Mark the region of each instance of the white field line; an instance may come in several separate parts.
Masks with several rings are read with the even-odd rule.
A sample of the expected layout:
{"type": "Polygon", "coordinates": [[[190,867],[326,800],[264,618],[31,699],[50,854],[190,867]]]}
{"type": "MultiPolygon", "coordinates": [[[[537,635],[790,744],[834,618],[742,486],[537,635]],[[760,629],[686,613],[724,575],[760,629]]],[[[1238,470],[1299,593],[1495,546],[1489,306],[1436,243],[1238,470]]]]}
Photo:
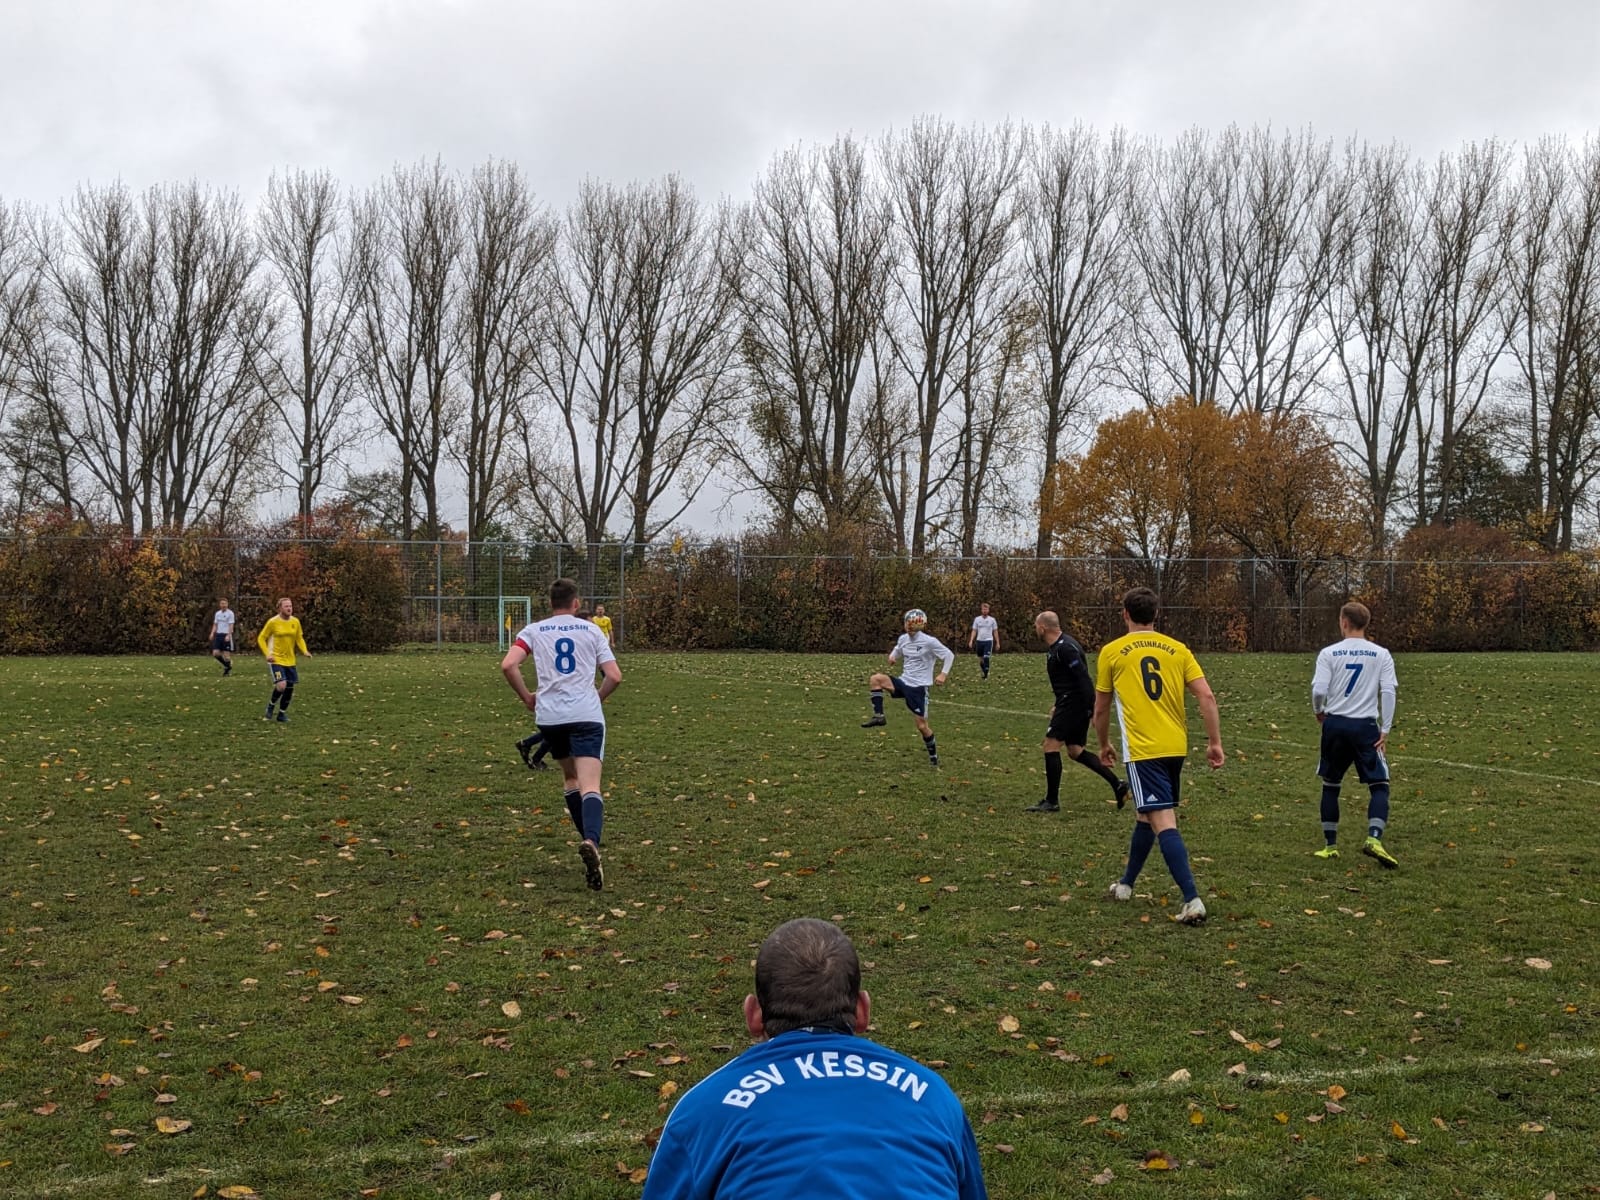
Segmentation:
{"type": "MultiPolygon", "coordinates": [[[[486,1151],[498,1153],[590,1145],[635,1148],[640,1152],[640,1166],[647,1163],[640,1132],[616,1130],[494,1135],[473,1143],[426,1146],[418,1141],[359,1144],[325,1157],[315,1165],[330,1169],[356,1163],[434,1163],[448,1155],[458,1160],[486,1151]]],[[[1348,1085],[1353,1080],[1403,1077],[1427,1073],[1456,1075],[1542,1066],[1564,1067],[1600,1057],[1596,1047],[1571,1047],[1547,1056],[1529,1054],[1394,1061],[1295,1073],[1252,1072],[1264,1085],[1324,1090],[1332,1084],[1348,1085]]],[[[1166,1092],[1181,1093],[1217,1085],[1196,1081],[1174,1083],[1162,1079],[1130,1084],[986,1094],[965,1099],[965,1107],[976,1113],[1022,1108],[1051,1109],[1166,1092]]],[[[216,1167],[188,1167],[142,1180],[145,1185],[248,1183],[259,1166],[276,1158],[236,1159],[216,1167]]],[[[6,1190],[8,1200],[81,1194],[87,1188],[112,1188],[124,1180],[120,1175],[99,1175],[60,1180],[26,1190],[6,1190]]]]}
{"type": "MultiPolygon", "coordinates": [[[[1400,757],[1402,762],[1407,761],[1546,781],[1568,783],[1600,788],[1600,781],[1585,778],[1522,770],[1509,767],[1417,756],[1404,752],[1400,757]]],[[[936,706],[965,709],[973,711],[1033,718],[1042,722],[1048,721],[1048,713],[1043,711],[1010,709],[952,701],[931,693],[930,698],[936,706]]],[[[1315,751],[1317,746],[1287,740],[1249,735],[1225,734],[1225,741],[1281,746],[1291,749],[1315,751]]],[[[706,681],[730,684],[755,684],[757,680],[707,675],[675,668],[665,668],[669,673],[685,675],[706,681]]]]}

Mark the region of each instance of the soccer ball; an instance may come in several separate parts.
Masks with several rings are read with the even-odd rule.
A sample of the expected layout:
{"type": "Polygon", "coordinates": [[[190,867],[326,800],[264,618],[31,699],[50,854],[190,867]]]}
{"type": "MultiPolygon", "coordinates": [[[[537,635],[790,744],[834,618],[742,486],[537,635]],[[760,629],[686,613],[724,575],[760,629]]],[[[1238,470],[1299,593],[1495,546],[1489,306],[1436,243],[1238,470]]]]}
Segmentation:
{"type": "Polygon", "coordinates": [[[927,617],[925,612],[917,607],[906,611],[903,618],[904,626],[907,632],[919,632],[927,626],[927,617]]]}

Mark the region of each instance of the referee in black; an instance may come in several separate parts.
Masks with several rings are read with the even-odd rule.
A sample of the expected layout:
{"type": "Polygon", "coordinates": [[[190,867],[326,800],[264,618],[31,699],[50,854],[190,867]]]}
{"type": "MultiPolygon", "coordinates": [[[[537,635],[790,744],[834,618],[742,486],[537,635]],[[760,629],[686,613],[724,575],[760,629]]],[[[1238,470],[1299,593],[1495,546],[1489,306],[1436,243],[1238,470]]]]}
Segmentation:
{"type": "Polygon", "coordinates": [[[1026,811],[1049,813],[1060,812],[1059,795],[1063,747],[1072,759],[1101,777],[1112,789],[1117,807],[1123,808],[1129,791],[1128,785],[1100,762],[1099,757],[1088,752],[1085,746],[1095,701],[1094,686],[1087,667],[1085,652],[1080,644],[1062,630],[1057,613],[1045,610],[1035,618],[1035,630],[1048,647],[1046,665],[1054,701],[1042,746],[1047,786],[1046,796],[1026,811]]]}

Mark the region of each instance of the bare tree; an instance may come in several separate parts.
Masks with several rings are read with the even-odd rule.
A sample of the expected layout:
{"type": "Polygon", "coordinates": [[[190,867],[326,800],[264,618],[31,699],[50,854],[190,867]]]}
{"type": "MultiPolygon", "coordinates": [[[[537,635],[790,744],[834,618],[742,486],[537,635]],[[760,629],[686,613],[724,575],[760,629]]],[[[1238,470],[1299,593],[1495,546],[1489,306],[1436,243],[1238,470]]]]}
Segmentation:
{"type": "Polygon", "coordinates": [[[1458,438],[1472,426],[1495,381],[1494,368],[1508,341],[1501,309],[1505,282],[1500,251],[1507,211],[1502,190],[1506,169],[1506,152],[1496,141],[1466,145],[1455,158],[1441,156],[1433,172],[1425,209],[1424,260],[1438,295],[1438,324],[1432,350],[1430,379],[1417,428],[1416,452],[1419,520],[1448,522],[1452,518],[1455,486],[1455,448],[1458,438]]]}
{"type": "Polygon", "coordinates": [[[1331,348],[1321,320],[1336,265],[1342,256],[1350,185],[1348,175],[1334,168],[1331,143],[1315,140],[1308,131],[1275,139],[1269,131],[1256,128],[1243,137],[1242,177],[1233,251],[1240,299],[1234,326],[1229,333],[1224,377],[1233,410],[1279,413],[1297,410],[1317,383],[1331,348]]]}
{"type": "Polygon", "coordinates": [[[984,336],[1005,311],[1006,267],[1016,236],[1017,194],[1025,147],[1024,137],[1014,127],[960,130],[938,119],[920,118],[901,134],[886,139],[883,149],[899,260],[892,278],[895,303],[891,324],[895,354],[915,394],[916,480],[911,521],[911,552],[920,557],[926,549],[930,512],[944,483],[956,472],[956,458],[941,441],[946,405],[952,394],[975,386],[969,371],[976,360],[964,350],[969,340],[984,336]]]}
{"type": "Polygon", "coordinates": [[[1600,143],[1591,137],[1575,152],[1565,143],[1548,139],[1528,149],[1513,203],[1513,233],[1505,242],[1512,348],[1524,403],[1524,443],[1534,486],[1545,511],[1544,541],[1551,549],[1571,550],[1578,502],[1600,469],[1596,377],[1600,364],[1600,143]]]}
{"type": "Polygon", "coordinates": [[[1389,517],[1406,489],[1404,474],[1412,434],[1417,422],[1438,318],[1439,293],[1422,251],[1421,211],[1426,181],[1399,147],[1352,148],[1346,170],[1353,180],[1344,247],[1326,303],[1336,366],[1331,385],[1339,427],[1354,433],[1341,443],[1364,481],[1368,499],[1367,526],[1370,551],[1380,553],[1387,542],[1389,517]]]}
{"type": "Polygon", "coordinates": [[[209,193],[194,183],[153,191],[147,199],[147,222],[165,226],[156,338],[163,452],[161,523],[180,528],[196,519],[217,520],[232,504],[260,455],[241,455],[238,448],[261,429],[260,410],[266,399],[260,382],[267,321],[265,295],[254,277],[259,258],[242,205],[234,195],[209,193]]]}
{"type": "Polygon", "coordinates": [[[279,428],[291,431],[298,452],[296,462],[274,461],[274,468],[296,489],[302,526],[308,520],[318,493],[356,433],[349,416],[355,393],[355,371],[351,359],[352,335],[360,304],[359,282],[337,184],[328,173],[299,171],[271,177],[259,217],[261,249],[284,305],[284,316],[265,356],[268,386],[279,428]]]}
{"type": "Polygon", "coordinates": [[[438,161],[396,170],[353,208],[352,221],[361,303],[357,356],[362,384],[369,404],[397,453],[403,535],[436,538],[441,530],[439,471],[444,453],[446,431],[453,419],[450,390],[458,345],[453,322],[459,278],[462,233],[459,188],[438,161]]]}
{"type": "Polygon", "coordinates": [[[739,311],[741,360],[752,401],[748,429],[754,445],[730,440],[727,448],[753,486],[767,497],[782,535],[813,526],[833,535],[865,521],[871,510],[873,460],[861,434],[860,378],[871,347],[883,324],[889,263],[889,215],[861,144],[845,137],[822,149],[794,149],[780,155],[757,183],[745,216],[742,238],[745,250],[739,311]]]}
{"type": "Polygon", "coordinates": [[[707,215],[681,180],[671,175],[656,185],[636,191],[631,261],[634,339],[637,346],[632,395],[639,455],[628,485],[631,514],[630,540],[640,548],[679,517],[695,495],[698,471],[709,463],[710,433],[719,432],[728,415],[731,361],[736,343],[730,328],[737,295],[736,244],[729,210],[707,215]],[[657,511],[663,496],[676,485],[684,499],[673,512],[657,511]]]}
{"type": "Polygon", "coordinates": [[[1025,446],[1031,439],[1031,407],[1022,400],[1040,391],[1029,352],[1037,337],[1030,307],[1014,299],[1000,322],[989,322],[974,311],[963,348],[967,360],[959,372],[962,383],[953,404],[956,419],[950,511],[937,516],[956,530],[961,555],[970,557],[977,553],[979,534],[987,519],[1016,514],[1018,495],[1012,481],[1020,473],[1025,446]]]}
{"type": "MultiPolygon", "coordinates": [[[[1120,219],[1129,199],[1133,166],[1127,138],[1117,131],[1104,144],[1096,133],[1080,125],[1064,132],[1045,127],[1033,140],[1022,198],[1022,273],[1024,293],[1035,314],[1036,338],[1033,342],[1042,408],[1042,480],[1047,488],[1061,455],[1063,437],[1104,375],[1123,315],[1121,303],[1127,277],[1126,222],[1120,219]]],[[[1051,532],[1042,517],[1053,505],[1043,497],[1035,551],[1041,558],[1051,553],[1051,532]]]]}
{"type": "Polygon", "coordinates": [[[59,413],[86,474],[103,492],[115,520],[128,530],[147,530],[156,523],[157,479],[163,450],[158,396],[156,282],[163,251],[161,229],[144,221],[130,191],[121,185],[100,189],[80,188],[72,202],[64,207],[62,240],[49,244],[46,261],[55,294],[54,333],[65,343],[59,355],[41,360],[61,371],[60,383],[51,393],[72,406],[59,413]]]}
{"type": "Polygon", "coordinates": [[[1235,210],[1243,172],[1243,140],[1238,128],[1230,126],[1216,141],[1199,129],[1183,134],[1173,146],[1141,155],[1126,214],[1138,279],[1126,296],[1130,315],[1129,340],[1118,368],[1128,388],[1155,409],[1177,395],[1224,404],[1230,399],[1224,378],[1230,334],[1244,300],[1236,260],[1235,210]]]}
{"type": "Polygon", "coordinates": [[[600,547],[614,511],[624,496],[638,454],[626,390],[637,352],[633,325],[636,280],[630,268],[633,200],[628,191],[588,181],[568,210],[552,263],[549,318],[541,323],[532,348],[532,368],[542,398],[550,402],[549,426],[534,420],[525,425],[524,462],[534,507],[550,528],[565,528],[574,512],[583,542],[588,546],[583,589],[591,592],[600,547]]]}
{"type": "Polygon", "coordinates": [[[524,409],[531,403],[535,377],[532,346],[535,328],[543,316],[548,263],[556,238],[556,224],[540,210],[515,164],[490,162],[475,170],[465,190],[463,276],[458,317],[461,348],[457,361],[466,408],[449,433],[450,453],[466,475],[467,539],[475,542],[508,509],[517,486],[517,474],[506,470],[505,457],[524,409]]]}

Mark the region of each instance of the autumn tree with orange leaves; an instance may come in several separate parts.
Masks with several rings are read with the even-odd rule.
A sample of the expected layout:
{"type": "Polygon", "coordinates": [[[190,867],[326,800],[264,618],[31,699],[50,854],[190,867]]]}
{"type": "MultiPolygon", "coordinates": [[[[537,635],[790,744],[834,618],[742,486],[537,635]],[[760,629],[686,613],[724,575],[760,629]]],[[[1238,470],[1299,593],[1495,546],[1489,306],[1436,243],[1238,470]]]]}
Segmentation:
{"type": "Polygon", "coordinates": [[[1244,556],[1266,560],[1290,597],[1296,596],[1327,560],[1357,552],[1361,537],[1361,490],[1320,428],[1307,417],[1244,412],[1229,416],[1213,404],[1178,397],[1158,407],[1137,409],[1103,422],[1088,452],[1060,463],[1045,484],[1040,509],[1057,553],[1130,559],[1159,592],[1183,582],[1184,560],[1244,556]]]}

